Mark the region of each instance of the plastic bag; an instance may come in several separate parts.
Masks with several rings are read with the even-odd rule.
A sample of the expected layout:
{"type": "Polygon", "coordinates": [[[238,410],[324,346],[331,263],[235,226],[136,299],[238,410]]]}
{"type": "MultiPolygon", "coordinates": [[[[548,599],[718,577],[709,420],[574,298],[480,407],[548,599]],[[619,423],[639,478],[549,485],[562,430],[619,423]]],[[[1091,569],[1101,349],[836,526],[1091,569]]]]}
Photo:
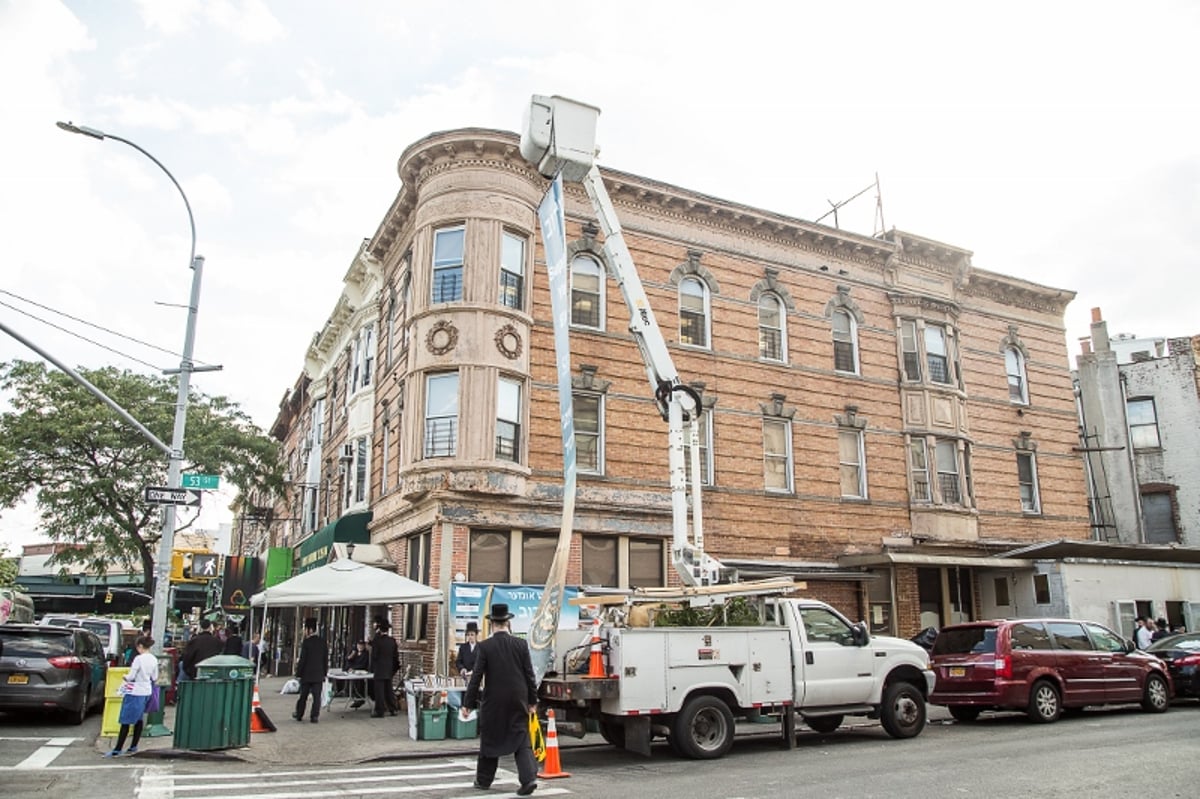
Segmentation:
{"type": "Polygon", "coordinates": [[[298,694],[300,688],[299,681],[294,678],[289,678],[280,689],[280,694],[298,694]]]}
{"type": "Polygon", "coordinates": [[[156,713],[161,709],[160,702],[160,687],[156,684],[152,684],[152,691],[146,707],[146,713],[156,713]]]}
{"type": "Polygon", "coordinates": [[[530,713],[528,719],[529,731],[533,753],[537,762],[544,762],[546,755],[546,747],[544,734],[537,716],[535,713],[530,713]]]}
{"type": "Polygon", "coordinates": [[[321,708],[328,708],[332,703],[334,695],[334,691],[333,684],[330,680],[326,679],[323,684],[321,696],[321,708]]]}

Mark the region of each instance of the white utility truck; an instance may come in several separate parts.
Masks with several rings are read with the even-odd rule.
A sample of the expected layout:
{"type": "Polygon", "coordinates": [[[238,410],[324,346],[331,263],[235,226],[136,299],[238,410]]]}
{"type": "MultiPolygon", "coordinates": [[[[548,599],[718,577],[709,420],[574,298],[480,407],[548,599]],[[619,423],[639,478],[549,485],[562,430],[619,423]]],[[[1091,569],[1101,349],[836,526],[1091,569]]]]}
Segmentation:
{"type": "Polygon", "coordinates": [[[591,201],[604,237],[605,266],[619,286],[630,312],[629,328],[640,350],[658,410],[668,425],[668,459],[673,518],[672,562],[684,586],[679,589],[650,589],[618,596],[581,598],[572,602],[597,605],[605,621],[595,631],[591,674],[577,674],[567,658],[540,683],[543,706],[555,709],[557,731],[581,736],[591,720],[609,742],[649,756],[652,736],[665,736],[680,755],[699,759],[725,755],[734,739],[735,718],[779,721],[785,746],[794,746],[796,713],[813,729],[832,732],[848,714],[879,718],[887,733],[900,738],[916,736],[925,724],[925,698],[934,686],[926,652],[914,643],[894,638],[870,637],[864,624],[853,624],[824,602],[787,596],[796,590],[790,579],[732,583],[733,573],[704,551],[698,434],[702,405],[697,392],[680,380],[629,252],[595,160],[597,108],[561,97],[533,96],[522,133],[520,152],[545,177],[581,182],[591,201]],[[717,610],[703,626],[677,626],[681,613],[700,607],[717,610]],[[675,615],[676,626],[655,626],[656,618],[675,615]],[[734,610],[740,618],[736,626],[726,623],[734,610]],[[686,480],[688,459],[693,482],[686,480]]]}
{"type": "Polygon", "coordinates": [[[603,677],[577,674],[565,655],[561,669],[543,679],[539,694],[544,705],[555,710],[558,731],[581,736],[592,719],[607,742],[649,756],[651,739],[664,736],[679,755],[694,758],[718,758],[733,744],[736,720],[779,723],[784,746],[794,747],[797,714],[813,730],[832,733],[848,715],[876,718],[893,738],[910,738],[920,733],[926,721],[926,698],[935,683],[925,650],[907,640],[869,635],[864,623],[853,624],[835,609],[819,600],[784,596],[789,581],[763,581],[705,588],[651,590],[640,596],[580,598],[577,603],[600,602],[608,619],[599,629],[603,677]],[[757,615],[759,623],[746,626],[634,626],[655,624],[643,601],[653,608],[708,606],[757,615]]]}

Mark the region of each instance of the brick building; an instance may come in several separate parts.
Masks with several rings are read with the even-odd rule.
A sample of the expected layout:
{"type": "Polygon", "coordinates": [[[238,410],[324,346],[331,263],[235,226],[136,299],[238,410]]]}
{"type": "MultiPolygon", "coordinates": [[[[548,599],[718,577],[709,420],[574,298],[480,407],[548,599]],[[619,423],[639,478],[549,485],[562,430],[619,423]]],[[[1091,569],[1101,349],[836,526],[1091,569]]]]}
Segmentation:
{"type": "MultiPolygon", "coordinates": [[[[1074,293],[975,268],[969,251],[899,231],[869,238],[612,170],[603,170],[629,247],[681,377],[701,392],[704,406],[703,471],[706,550],[745,577],[790,574],[807,581],[807,590],[882,631],[905,635],[998,608],[1026,561],[996,557],[1023,544],[1088,537],[1088,512],[1062,314],[1074,293]]],[[[547,574],[560,522],[562,461],[549,295],[535,212],[547,184],[519,155],[514,134],[467,128],[435,134],[410,145],[398,161],[402,187],[375,234],[362,246],[346,276],[346,289],[309,351],[304,380],[285,398],[276,427],[298,480],[288,514],[302,519],[300,537],[348,515],[370,512],[369,540],[386,546],[401,573],[438,587],[454,581],[539,584],[547,574]]],[[[580,186],[566,186],[571,292],[571,363],[580,476],[568,583],[619,587],[674,584],[668,551],[671,529],[665,422],[658,415],[618,287],[608,273],[590,205],[580,186]]],[[[436,608],[407,610],[395,633],[415,646],[439,636],[436,608]]]]}

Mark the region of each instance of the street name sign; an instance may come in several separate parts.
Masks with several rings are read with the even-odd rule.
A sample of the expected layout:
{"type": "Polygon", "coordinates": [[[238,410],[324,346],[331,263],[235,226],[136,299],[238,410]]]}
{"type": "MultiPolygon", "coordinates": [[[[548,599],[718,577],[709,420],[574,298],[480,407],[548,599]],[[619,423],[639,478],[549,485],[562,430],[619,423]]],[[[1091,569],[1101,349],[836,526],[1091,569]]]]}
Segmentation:
{"type": "Polygon", "coordinates": [[[150,504],[171,505],[199,506],[201,502],[201,494],[195,490],[183,488],[157,487],[145,487],[144,492],[144,500],[150,504]]]}
{"type": "Polygon", "coordinates": [[[219,488],[219,475],[213,475],[190,473],[181,474],[181,487],[189,489],[216,490],[219,488]]]}

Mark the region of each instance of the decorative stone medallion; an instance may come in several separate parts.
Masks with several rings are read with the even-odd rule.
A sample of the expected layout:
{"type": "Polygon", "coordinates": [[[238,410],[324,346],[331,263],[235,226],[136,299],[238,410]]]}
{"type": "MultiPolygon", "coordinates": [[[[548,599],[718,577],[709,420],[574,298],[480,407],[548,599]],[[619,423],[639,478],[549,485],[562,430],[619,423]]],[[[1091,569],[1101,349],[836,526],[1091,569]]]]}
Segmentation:
{"type": "Polygon", "coordinates": [[[521,355],[522,349],[522,341],[518,332],[514,326],[510,324],[506,324],[497,331],[494,338],[496,346],[500,353],[510,360],[515,360],[521,355]]]}
{"type": "Polygon", "coordinates": [[[435,356],[441,356],[453,350],[457,344],[458,330],[451,322],[443,320],[435,323],[425,337],[425,344],[428,351],[435,356]]]}

